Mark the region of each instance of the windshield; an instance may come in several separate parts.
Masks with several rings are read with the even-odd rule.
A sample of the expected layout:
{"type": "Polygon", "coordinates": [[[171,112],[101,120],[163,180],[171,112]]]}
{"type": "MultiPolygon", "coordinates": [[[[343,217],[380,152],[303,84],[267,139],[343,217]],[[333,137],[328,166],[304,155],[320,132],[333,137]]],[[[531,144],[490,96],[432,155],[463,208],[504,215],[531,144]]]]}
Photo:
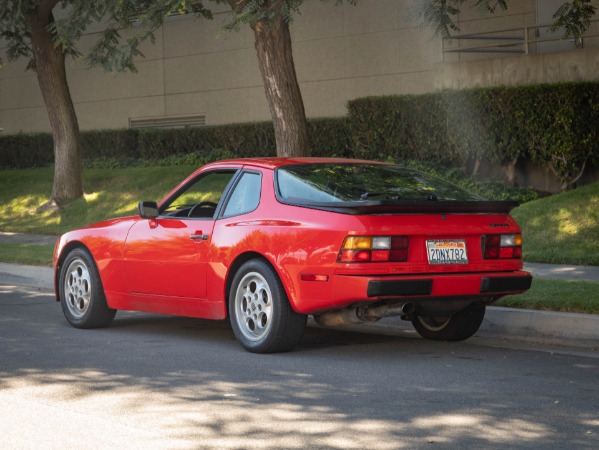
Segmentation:
{"type": "Polygon", "coordinates": [[[371,200],[476,201],[483,199],[449,183],[415,170],[393,165],[360,163],[308,164],[287,166],[277,169],[277,180],[279,196],[284,200],[308,202],[357,202],[371,200]]]}

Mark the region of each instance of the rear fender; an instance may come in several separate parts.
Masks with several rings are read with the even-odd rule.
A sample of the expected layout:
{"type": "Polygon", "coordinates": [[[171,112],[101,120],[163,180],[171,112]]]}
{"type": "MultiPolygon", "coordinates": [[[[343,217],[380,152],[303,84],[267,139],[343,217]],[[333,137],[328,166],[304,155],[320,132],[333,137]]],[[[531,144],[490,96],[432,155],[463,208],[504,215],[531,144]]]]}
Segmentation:
{"type": "Polygon", "coordinates": [[[252,259],[260,259],[266,262],[274,269],[282,283],[289,301],[294,311],[297,311],[296,304],[296,291],[292,276],[283,268],[278,268],[270,259],[263,255],[256,252],[245,252],[245,253],[238,255],[230,265],[228,270],[224,287],[223,297],[222,297],[228,306],[229,296],[232,286],[232,282],[239,268],[246,262],[252,259]]]}

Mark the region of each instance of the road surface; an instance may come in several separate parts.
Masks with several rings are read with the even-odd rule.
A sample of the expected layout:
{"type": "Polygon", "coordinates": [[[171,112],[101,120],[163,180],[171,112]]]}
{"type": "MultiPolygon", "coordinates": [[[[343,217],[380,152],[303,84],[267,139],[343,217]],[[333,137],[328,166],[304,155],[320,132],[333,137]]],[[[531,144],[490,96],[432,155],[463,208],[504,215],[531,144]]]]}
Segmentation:
{"type": "Polygon", "coordinates": [[[8,449],[35,448],[55,449],[84,448],[262,449],[305,448],[360,449],[510,448],[515,449],[599,449],[599,355],[595,352],[552,351],[544,347],[508,348],[514,344],[473,339],[463,343],[426,342],[412,333],[390,336],[309,328],[295,352],[272,355],[256,355],[245,352],[234,339],[228,323],[120,312],[110,328],[98,330],[77,330],[68,325],[49,291],[0,285],[0,447],[8,449]]]}

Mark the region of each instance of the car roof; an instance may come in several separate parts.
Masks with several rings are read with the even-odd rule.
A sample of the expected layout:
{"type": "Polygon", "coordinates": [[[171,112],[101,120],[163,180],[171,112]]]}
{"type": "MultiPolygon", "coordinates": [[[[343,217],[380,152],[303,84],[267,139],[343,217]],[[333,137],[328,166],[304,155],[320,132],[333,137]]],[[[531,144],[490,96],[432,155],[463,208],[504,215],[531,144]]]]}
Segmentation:
{"type": "Polygon", "coordinates": [[[258,157],[256,158],[242,158],[216,161],[205,165],[204,167],[208,167],[214,165],[228,164],[250,166],[271,169],[273,170],[277,168],[290,165],[305,164],[338,164],[342,163],[346,164],[351,163],[386,164],[375,161],[354,159],[338,158],[314,157],[258,157]]]}

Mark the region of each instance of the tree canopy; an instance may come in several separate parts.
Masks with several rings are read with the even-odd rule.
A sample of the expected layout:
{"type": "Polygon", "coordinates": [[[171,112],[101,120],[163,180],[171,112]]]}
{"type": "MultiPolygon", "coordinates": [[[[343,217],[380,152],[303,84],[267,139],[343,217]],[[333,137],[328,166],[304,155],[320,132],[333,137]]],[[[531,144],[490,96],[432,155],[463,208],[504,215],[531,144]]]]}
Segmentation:
{"type": "MultiPolygon", "coordinates": [[[[554,31],[564,30],[564,39],[574,39],[577,46],[581,46],[583,33],[590,27],[590,21],[597,11],[597,7],[594,0],[573,0],[564,2],[555,12],[553,16],[554,22],[550,29],[554,31]]],[[[416,7],[416,14],[420,19],[423,25],[431,27],[436,34],[444,38],[450,38],[453,32],[461,31],[456,20],[467,0],[424,0],[416,7]]],[[[484,12],[493,13],[498,9],[507,10],[509,6],[509,0],[476,0],[473,5],[479,8],[484,12]]]]}
{"type": "Polygon", "coordinates": [[[85,0],[4,0],[0,5],[0,36],[7,42],[6,57],[11,61],[23,57],[30,58],[32,62],[29,68],[35,69],[31,41],[31,32],[25,18],[28,13],[53,17],[47,26],[56,46],[60,47],[64,54],[86,59],[90,65],[100,65],[110,71],[135,70],[134,58],[143,56],[137,47],[146,39],[154,40],[153,32],[157,30],[168,16],[174,13],[182,14],[193,13],[208,18],[212,18],[211,11],[203,7],[202,2],[190,0],[96,0],[92,2],[85,0]],[[102,33],[90,52],[84,55],[77,48],[78,42],[88,27],[97,21],[105,24],[102,33]],[[134,30],[132,34],[126,37],[121,35],[123,29],[134,30]]]}

